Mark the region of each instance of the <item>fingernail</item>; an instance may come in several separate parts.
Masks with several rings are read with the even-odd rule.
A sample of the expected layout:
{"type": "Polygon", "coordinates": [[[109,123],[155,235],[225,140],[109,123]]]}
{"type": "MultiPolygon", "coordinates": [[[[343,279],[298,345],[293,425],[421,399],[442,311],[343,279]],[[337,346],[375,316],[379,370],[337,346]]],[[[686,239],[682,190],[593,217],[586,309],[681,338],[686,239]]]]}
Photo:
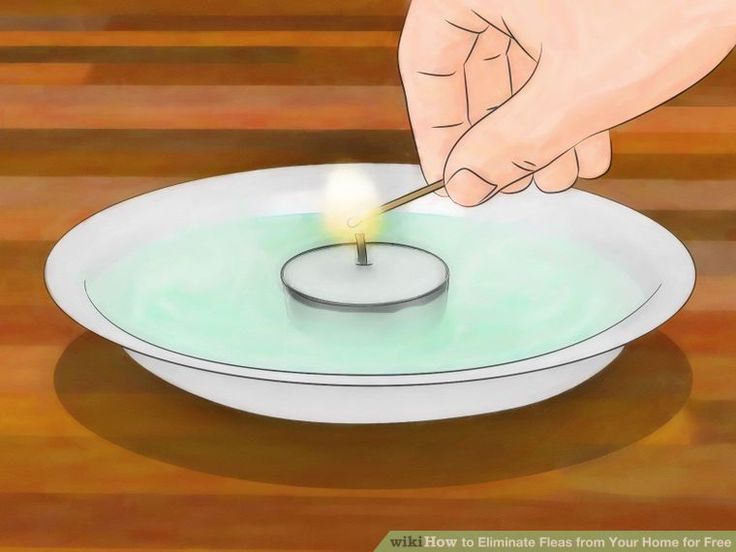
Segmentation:
{"type": "Polygon", "coordinates": [[[450,191],[450,195],[455,202],[465,206],[477,205],[486,201],[492,197],[497,192],[498,187],[484,179],[474,172],[469,169],[461,169],[454,173],[445,185],[450,191]]]}

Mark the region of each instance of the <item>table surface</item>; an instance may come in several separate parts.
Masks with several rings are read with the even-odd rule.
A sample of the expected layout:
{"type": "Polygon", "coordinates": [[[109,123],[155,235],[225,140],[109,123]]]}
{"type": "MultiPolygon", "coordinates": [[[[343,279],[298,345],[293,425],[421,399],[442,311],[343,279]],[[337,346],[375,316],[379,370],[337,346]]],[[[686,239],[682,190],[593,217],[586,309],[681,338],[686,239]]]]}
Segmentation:
{"type": "Polygon", "coordinates": [[[699,266],[697,288],[688,306],[658,331],[637,341],[603,374],[565,395],[528,408],[470,419],[376,427],[327,426],[269,419],[220,408],[172,388],[136,366],[119,349],[68,320],[47,297],[42,278],[44,258],[62,233],[95,211],[128,197],[194,177],[286,164],[351,161],[415,162],[396,66],[396,46],[405,8],[404,1],[285,0],[277,2],[214,0],[199,3],[176,0],[3,0],[0,30],[0,346],[4,365],[0,394],[0,550],[125,550],[138,548],[176,550],[369,550],[391,529],[736,529],[736,188],[736,58],[733,54],[700,84],[662,107],[614,131],[614,165],[604,179],[580,185],[641,210],[683,239],[699,266]]]}

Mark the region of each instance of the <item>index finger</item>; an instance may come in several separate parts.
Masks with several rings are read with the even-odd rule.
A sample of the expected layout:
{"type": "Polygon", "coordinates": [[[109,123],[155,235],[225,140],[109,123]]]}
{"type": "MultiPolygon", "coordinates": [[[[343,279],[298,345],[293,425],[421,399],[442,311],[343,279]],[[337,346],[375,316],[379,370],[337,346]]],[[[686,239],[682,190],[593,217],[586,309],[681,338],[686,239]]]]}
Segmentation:
{"type": "Polygon", "coordinates": [[[488,23],[477,16],[470,10],[462,8],[458,2],[449,2],[438,0],[413,0],[407,16],[399,46],[399,65],[412,128],[424,176],[428,182],[435,182],[443,177],[444,166],[450,150],[464,132],[469,128],[468,103],[465,78],[464,65],[471,53],[479,35],[488,27],[488,23]]]}

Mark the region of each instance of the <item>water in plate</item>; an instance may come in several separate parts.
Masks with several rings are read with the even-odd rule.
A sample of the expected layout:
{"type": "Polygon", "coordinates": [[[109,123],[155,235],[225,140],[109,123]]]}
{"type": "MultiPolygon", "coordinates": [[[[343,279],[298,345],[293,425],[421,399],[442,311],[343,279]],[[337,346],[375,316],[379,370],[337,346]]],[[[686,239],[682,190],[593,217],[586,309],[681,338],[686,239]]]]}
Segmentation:
{"type": "Polygon", "coordinates": [[[617,323],[640,305],[651,292],[640,288],[625,271],[583,244],[528,230],[522,226],[438,215],[395,213],[386,215],[379,239],[418,246],[441,256],[450,268],[450,284],[446,295],[430,305],[391,312],[348,312],[318,311],[295,302],[283,288],[279,276],[282,264],[298,252],[333,241],[323,230],[319,214],[284,215],[252,218],[190,229],[175,236],[156,240],[126,255],[90,277],[85,282],[90,299],[104,316],[129,334],[160,347],[194,357],[247,367],[315,373],[372,374],[439,372],[500,364],[551,352],[590,337],[617,323]]]}

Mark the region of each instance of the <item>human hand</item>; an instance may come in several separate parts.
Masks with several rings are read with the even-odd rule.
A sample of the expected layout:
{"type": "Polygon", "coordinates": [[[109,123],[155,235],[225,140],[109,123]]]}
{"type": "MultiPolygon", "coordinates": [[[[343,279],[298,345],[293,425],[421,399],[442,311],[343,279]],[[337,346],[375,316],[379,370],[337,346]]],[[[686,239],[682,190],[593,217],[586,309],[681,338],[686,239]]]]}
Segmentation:
{"type": "Polygon", "coordinates": [[[656,107],[700,80],[726,56],[736,43],[736,2],[732,0],[546,0],[412,0],[399,46],[399,61],[412,127],[424,176],[430,183],[444,178],[446,191],[456,203],[467,206],[479,204],[501,191],[508,193],[524,190],[533,180],[546,192],[563,191],[573,185],[577,177],[594,179],[607,171],[611,160],[609,129],[656,107]]]}

